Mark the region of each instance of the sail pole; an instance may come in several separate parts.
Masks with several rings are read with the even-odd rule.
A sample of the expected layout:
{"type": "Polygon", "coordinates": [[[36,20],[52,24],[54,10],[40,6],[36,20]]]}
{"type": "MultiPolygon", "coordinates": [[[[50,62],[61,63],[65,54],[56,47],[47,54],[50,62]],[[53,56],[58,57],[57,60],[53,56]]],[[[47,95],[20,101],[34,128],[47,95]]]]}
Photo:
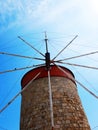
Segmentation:
{"type": "Polygon", "coordinates": [[[52,93],[51,83],[50,78],[50,53],[48,51],[48,41],[47,43],[48,40],[46,32],[45,33],[45,37],[44,41],[45,39],[46,49],[45,57],[46,59],[46,67],[48,74],[48,81],[49,95],[50,109],[50,114],[51,120],[52,130],[54,129],[54,121],[53,110],[53,106],[52,93]]]}
{"type": "Polygon", "coordinates": [[[54,126],[54,121],[53,110],[53,106],[52,93],[51,83],[50,78],[50,70],[48,70],[48,81],[49,93],[50,106],[51,119],[52,130],[53,130],[54,126]]]}
{"type": "Polygon", "coordinates": [[[48,51],[48,43],[47,42],[48,40],[46,32],[45,33],[45,37],[44,41],[45,39],[46,49],[46,54],[48,51]]]}

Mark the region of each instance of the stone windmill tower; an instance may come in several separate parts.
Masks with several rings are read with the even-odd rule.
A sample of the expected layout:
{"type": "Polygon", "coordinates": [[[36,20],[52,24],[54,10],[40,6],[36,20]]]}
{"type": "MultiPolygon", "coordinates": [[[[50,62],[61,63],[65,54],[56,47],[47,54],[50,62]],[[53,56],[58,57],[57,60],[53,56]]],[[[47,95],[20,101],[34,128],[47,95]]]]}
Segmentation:
{"type": "MultiPolygon", "coordinates": [[[[46,35],[45,37],[46,48],[45,59],[45,65],[43,65],[34,69],[33,69],[25,74],[21,82],[23,91],[22,94],[21,114],[20,129],[23,130],[90,130],[90,127],[84,111],[82,106],[81,101],[78,95],[76,81],[73,73],[68,69],[64,67],[56,65],[54,61],[55,61],[55,59],[65,48],[62,50],[60,52],[55,58],[51,60],[50,57],[50,53],[48,52],[47,37],[46,35]]],[[[70,44],[77,36],[69,43],[70,44]]]]}
{"type": "Polygon", "coordinates": [[[44,64],[35,65],[26,67],[18,68],[7,70],[1,71],[0,74],[16,71],[34,67],[37,67],[26,73],[23,77],[21,81],[22,88],[20,92],[13,97],[0,111],[0,115],[19,95],[22,95],[21,113],[20,126],[20,130],[90,130],[90,127],[86,116],[82,106],[81,101],[78,95],[76,82],[78,84],[96,98],[98,99],[98,96],[97,96],[78,81],[75,78],[74,74],[68,69],[62,66],[59,66],[62,64],[64,63],[68,65],[72,65],[86,68],[97,69],[98,71],[98,68],[89,66],[81,65],[77,64],[65,63],[64,60],[69,59],[77,58],[93,54],[98,53],[98,51],[88,53],[63,59],[57,60],[56,59],[73,41],[77,36],[74,37],[57,55],[52,59],[50,58],[50,54],[48,50],[48,46],[46,33],[45,32],[45,37],[46,51],[45,55],[37,49],[20,37],[17,37],[29,46],[38,53],[44,57],[44,59],[31,57],[18,54],[14,54],[5,52],[0,52],[0,54],[24,58],[34,59],[44,61],[44,64]],[[60,65],[58,65],[59,62],[60,64],[60,65]]]}

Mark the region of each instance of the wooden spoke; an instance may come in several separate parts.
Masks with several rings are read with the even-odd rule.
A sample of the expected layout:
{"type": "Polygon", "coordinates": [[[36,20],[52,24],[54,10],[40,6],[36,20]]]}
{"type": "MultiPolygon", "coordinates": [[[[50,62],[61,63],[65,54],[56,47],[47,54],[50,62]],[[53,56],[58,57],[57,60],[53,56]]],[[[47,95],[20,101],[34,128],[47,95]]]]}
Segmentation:
{"type": "Polygon", "coordinates": [[[46,60],[44,59],[38,58],[27,56],[20,55],[18,54],[14,54],[6,52],[0,52],[0,54],[5,55],[15,56],[16,57],[25,58],[37,60],[46,60]]]}
{"type": "Polygon", "coordinates": [[[10,104],[12,104],[15,99],[26,90],[31,83],[42,73],[40,71],[27,85],[17,94],[4,106],[0,111],[0,115],[10,104]]]}
{"type": "Polygon", "coordinates": [[[98,70],[98,68],[96,67],[83,65],[71,63],[63,62],[56,61],[56,63],[60,63],[72,66],[74,66],[86,68],[98,70]]]}
{"type": "Polygon", "coordinates": [[[35,67],[43,66],[45,64],[41,64],[37,65],[34,65],[25,67],[19,68],[10,69],[10,70],[1,71],[0,74],[2,74],[10,72],[14,72],[15,71],[27,69],[35,67]]]}
{"type": "Polygon", "coordinates": [[[29,43],[22,38],[23,37],[18,36],[19,40],[20,39],[25,43],[32,48],[37,52],[44,57],[45,57],[43,53],[42,53],[34,47],[29,43]]]}
{"type": "Polygon", "coordinates": [[[61,61],[73,59],[83,57],[88,55],[92,55],[93,54],[98,53],[98,51],[94,51],[96,52],[92,52],[80,55],[67,58],[59,60],[57,61],[61,61]]]}
{"type": "Polygon", "coordinates": [[[52,91],[50,78],[50,70],[48,70],[48,81],[49,93],[50,104],[50,108],[51,120],[52,130],[54,127],[54,121],[53,110],[53,106],[52,95],[52,91]]]}

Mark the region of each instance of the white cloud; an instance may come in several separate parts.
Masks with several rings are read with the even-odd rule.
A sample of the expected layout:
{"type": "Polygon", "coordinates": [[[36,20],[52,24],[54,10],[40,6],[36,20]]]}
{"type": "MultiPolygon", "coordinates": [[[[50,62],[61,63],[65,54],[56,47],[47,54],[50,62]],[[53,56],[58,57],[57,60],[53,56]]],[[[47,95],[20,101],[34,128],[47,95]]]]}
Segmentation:
{"type": "Polygon", "coordinates": [[[85,25],[91,27],[96,27],[98,22],[98,1],[96,0],[87,0],[85,1],[81,1],[79,7],[81,8],[79,9],[80,15],[80,19],[81,21],[80,22],[85,25]]]}
{"type": "Polygon", "coordinates": [[[97,0],[74,0],[66,0],[68,1],[62,0],[63,1],[55,0],[36,0],[38,1],[32,0],[11,0],[7,0],[5,1],[1,1],[0,4],[0,24],[2,27],[2,28],[6,27],[10,27],[16,25],[23,26],[27,28],[33,28],[37,26],[53,25],[58,28],[58,30],[62,29],[62,32],[66,30],[66,28],[75,28],[75,26],[79,28],[79,29],[84,27],[89,28],[94,28],[98,27],[97,22],[98,24],[98,4],[97,0]]]}

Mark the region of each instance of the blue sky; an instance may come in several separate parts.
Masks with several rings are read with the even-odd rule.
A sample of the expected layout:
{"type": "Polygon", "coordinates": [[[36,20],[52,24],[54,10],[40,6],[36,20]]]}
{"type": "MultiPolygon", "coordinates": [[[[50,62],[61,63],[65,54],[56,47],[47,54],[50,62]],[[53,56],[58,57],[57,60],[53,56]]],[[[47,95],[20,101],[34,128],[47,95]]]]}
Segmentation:
{"type": "MultiPolygon", "coordinates": [[[[72,44],[57,58],[62,59],[68,57],[74,56],[91,52],[98,50],[98,1],[96,0],[36,0],[5,0],[6,1],[1,0],[0,3],[0,52],[6,52],[18,54],[22,55],[42,57],[38,54],[19,39],[17,36],[21,36],[29,42],[42,52],[44,53],[44,31],[46,31],[49,39],[49,50],[51,53],[51,57],[55,56],[66,44],[72,40],[75,35],[78,35],[78,38],[74,40],[72,44]]],[[[0,109],[6,105],[11,99],[14,96],[20,91],[21,87],[21,77],[30,69],[8,73],[0,74],[0,109]]],[[[19,96],[7,109],[0,114],[0,130],[19,130],[20,115],[20,111],[21,97],[19,96]]],[[[97,117],[98,109],[98,100],[91,95],[78,85],[77,84],[79,94],[85,111],[89,121],[92,130],[93,129],[98,130],[98,121],[97,117]]],[[[98,95],[98,70],[94,70],[90,69],[75,67],[73,66],[63,65],[71,70],[72,70],[77,80],[78,80],[83,84],[89,89],[97,95],[98,95]]],[[[35,65],[40,63],[39,61],[28,59],[13,57],[4,55],[0,55],[0,71],[8,70],[10,69],[19,68],[31,65],[35,65]]],[[[70,63],[74,63],[98,67],[98,54],[88,56],[84,57],[66,61],[66,62],[70,63]]]]}

